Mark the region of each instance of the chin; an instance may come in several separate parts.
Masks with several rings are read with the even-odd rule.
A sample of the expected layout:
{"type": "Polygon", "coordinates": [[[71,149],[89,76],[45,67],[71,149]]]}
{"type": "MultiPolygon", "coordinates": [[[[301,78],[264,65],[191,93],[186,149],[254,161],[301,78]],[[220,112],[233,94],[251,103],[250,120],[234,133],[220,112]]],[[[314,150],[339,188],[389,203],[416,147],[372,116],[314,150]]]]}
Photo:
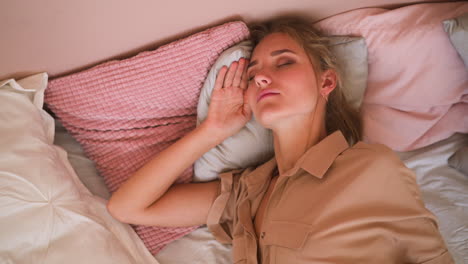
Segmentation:
{"type": "Polygon", "coordinates": [[[256,121],[265,128],[270,129],[272,129],[273,125],[274,124],[278,121],[279,117],[278,113],[276,113],[272,111],[261,111],[263,112],[254,114],[256,121]]]}

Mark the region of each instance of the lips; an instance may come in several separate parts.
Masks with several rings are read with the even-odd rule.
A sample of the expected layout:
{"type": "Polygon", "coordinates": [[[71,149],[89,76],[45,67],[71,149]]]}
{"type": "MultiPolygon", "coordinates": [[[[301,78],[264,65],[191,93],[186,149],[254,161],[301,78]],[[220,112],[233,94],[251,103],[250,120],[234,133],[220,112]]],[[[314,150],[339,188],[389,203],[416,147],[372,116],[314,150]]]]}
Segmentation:
{"type": "Polygon", "coordinates": [[[271,89],[264,89],[266,90],[262,90],[257,97],[257,102],[258,102],[264,98],[267,97],[278,94],[280,93],[271,89]]]}

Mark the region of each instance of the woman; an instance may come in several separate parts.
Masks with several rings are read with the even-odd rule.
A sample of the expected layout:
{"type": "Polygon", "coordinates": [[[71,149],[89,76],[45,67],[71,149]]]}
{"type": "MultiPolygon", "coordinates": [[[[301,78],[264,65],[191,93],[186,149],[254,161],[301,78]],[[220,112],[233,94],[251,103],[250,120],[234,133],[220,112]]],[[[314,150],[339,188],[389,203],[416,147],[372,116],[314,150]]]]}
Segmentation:
{"type": "Polygon", "coordinates": [[[151,160],[115,192],[108,203],[109,212],[120,221],[135,224],[166,226],[187,226],[207,224],[216,239],[223,243],[233,243],[233,263],[453,263],[438,231],[436,219],[422,204],[414,175],[391,150],[382,145],[359,142],[361,135],[358,113],[348,105],[341,91],[339,73],[326,41],[307,22],[297,19],[279,19],[252,28],[252,37],[256,45],[250,62],[244,58],[220,70],[212,96],[207,119],[197,128],[151,160]],[[259,123],[273,131],[275,158],[260,166],[221,174],[220,179],[206,183],[172,184],[185,169],[206,152],[241,129],[253,114],[259,123]]]}

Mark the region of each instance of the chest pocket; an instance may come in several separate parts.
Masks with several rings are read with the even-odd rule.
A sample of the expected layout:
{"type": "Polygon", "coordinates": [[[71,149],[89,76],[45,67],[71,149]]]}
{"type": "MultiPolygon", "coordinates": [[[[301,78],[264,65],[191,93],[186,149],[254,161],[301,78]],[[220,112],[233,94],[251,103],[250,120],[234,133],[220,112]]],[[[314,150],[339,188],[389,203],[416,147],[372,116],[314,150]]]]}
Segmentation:
{"type": "Polygon", "coordinates": [[[270,255],[271,263],[299,263],[299,257],[307,241],[310,231],[310,226],[289,222],[272,221],[267,226],[263,239],[264,246],[270,246],[270,255]]]}

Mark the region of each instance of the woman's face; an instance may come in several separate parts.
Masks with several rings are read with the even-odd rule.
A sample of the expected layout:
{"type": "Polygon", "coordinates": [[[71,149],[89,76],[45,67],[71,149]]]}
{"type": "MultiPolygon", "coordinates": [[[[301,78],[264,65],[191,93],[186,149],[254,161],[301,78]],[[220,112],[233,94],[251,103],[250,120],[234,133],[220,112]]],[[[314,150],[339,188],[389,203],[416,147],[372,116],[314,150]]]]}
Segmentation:
{"type": "Polygon", "coordinates": [[[252,109],[257,121],[265,127],[271,128],[286,118],[310,116],[315,110],[319,94],[317,84],[316,75],[308,56],[295,40],[284,33],[274,33],[265,37],[256,47],[253,52],[248,69],[248,75],[249,81],[247,93],[247,100],[252,109]]]}

